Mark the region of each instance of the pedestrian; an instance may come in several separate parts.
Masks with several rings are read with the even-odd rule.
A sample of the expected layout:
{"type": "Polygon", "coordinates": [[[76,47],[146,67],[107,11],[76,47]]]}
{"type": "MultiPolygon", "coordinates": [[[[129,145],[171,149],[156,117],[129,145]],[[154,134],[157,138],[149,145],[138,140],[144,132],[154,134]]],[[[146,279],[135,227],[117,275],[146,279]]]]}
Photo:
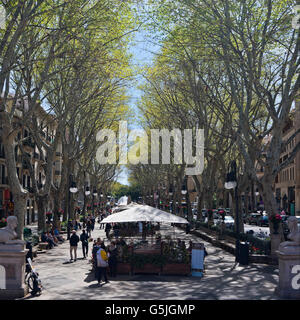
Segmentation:
{"type": "Polygon", "coordinates": [[[108,223],[107,222],[105,229],[106,236],[109,240],[109,234],[111,229],[111,225],[108,223]]]}
{"type": "Polygon", "coordinates": [[[105,248],[106,250],[104,243],[102,243],[97,253],[97,276],[98,284],[102,283],[101,282],[102,276],[103,275],[105,283],[109,283],[108,279],[107,278],[108,257],[105,248]]]}
{"type": "Polygon", "coordinates": [[[96,217],[92,216],[91,221],[91,230],[94,231],[95,222],[95,218],[96,217]]]}
{"type": "Polygon", "coordinates": [[[190,225],[188,222],[186,225],[186,234],[189,234],[190,232],[190,225]]]}
{"type": "Polygon", "coordinates": [[[93,269],[95,272],[95,279],[97,279],[97,253],[100,248],[101,244],[102,243],[101,238],[97,238],[97,242],[96,240],[94,244],[93,243],[92,255],[93,269]]]}
{"type": "Polygon", "coordinates": [[[111,244],[109,248],[109,257],[108,261],[110,273],[111,278],[112,277],[116,277],[117,271],[117,262],[118,250],[115,242],[111,242],[111,244]]]}
{"type": "Polygon", "coordinates": [[[69,220],[67,226],[67,240],[71,239],[70,238],[70,234],[72,229],[73,229],[73,225],[71,220],[69,220]]]}
{"type": "Polygon", "coordinates": [[[88,236],[91,237],[92,225],[91,221],[92,220],[88,219],[87,224],[86,224],[88,236]]]}
{"type": "Polygon", "coordinates": [[[41,241],[43,242],[47,242],[50,249],[52,249],[55,245],[56,247],[56,245],[53,240],[49,238],[46,234],[46,232],[42,232],[41,237],[41,241]]]}
{"type": "Polygon", "coordinates": [[[88,243],[89,237],[84,228],[82,231],[82,234],[80,236],[80,241],[82,242],[82,246],[83,256],[85,260],[88,255],[88,243]]]}
{"type": "Polygon", "coordinates": [[[74,257],[75,257],[74,261],[78,260],[77,259],[77,249],[78,243],[80,240],[77,234],[76,235],[76,230],[72,230],[72,234],[70,238],[70,250],[71,262],[73,259],[73,250],[74,252],[74,257]]]}

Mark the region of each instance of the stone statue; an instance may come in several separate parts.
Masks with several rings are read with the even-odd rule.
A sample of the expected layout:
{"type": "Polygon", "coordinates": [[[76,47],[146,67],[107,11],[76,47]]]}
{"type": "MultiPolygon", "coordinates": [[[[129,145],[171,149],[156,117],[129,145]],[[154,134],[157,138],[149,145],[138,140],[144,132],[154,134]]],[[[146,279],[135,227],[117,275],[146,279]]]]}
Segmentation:
{"type": "Polygon", "coordinates": [[[0,243],[4,243],[6,244],[10,243],[14,244],[19,243],[25,243],[21,240],[14,240],[17,239],[17,233],[15,232],[15,228],[16,230],[18,224],[17,217],[15,216],[9,216],[7,219],[7,226],[3,228],[0,229],[0,243]]]}
{"type": "MultiPolygon", "coordinates": [[[[297,248],[292,248],[295,247],[300,247],[300,234],[298,226],[298,221],[296,217],[294,216],[287,218],[288,229],[289,227],[290,232],[287,237],[287,238],[291,240],[292,241],[286,241],[281,243],[279,247],[279,251],[281,252],[285,252],[290,251],[297,248]]],[[[299,248],[296,249],[299,250],[299,248]]]]}

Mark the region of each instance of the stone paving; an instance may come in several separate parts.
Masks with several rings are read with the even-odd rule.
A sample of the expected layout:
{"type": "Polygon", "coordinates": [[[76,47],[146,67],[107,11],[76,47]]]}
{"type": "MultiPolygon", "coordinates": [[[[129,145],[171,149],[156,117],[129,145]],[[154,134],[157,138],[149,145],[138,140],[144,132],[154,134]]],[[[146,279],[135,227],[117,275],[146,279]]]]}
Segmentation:
{"type": "MultiPolygon", "coordinates": [[[[175,236],[187,241],[200,242],[204,243],[208,252],[205,263],[206,267],[206,272],[203,278],[188,276],[174,276],[140,275],[131,276],[121,275],[100,287],[94,277],[91,265],[88,260],[82,260],[81,243],[78,248],[78,255],[79,259],[75,262],[69,263],[69,242],[67,241],[44,254],[40,254],[34,260],[34,265],[39,273],[44,288],[42,295],[35,297],[28,296],[24,299],[37,300],[93,300],[97,299],[106,300],[135,300],[144,299],[148,300],[170,299],[181,300],[224,299],[261,300],[278,299],[274,292],[278,282],[278,268],[274,266],[255,264],[247,266],[236,266],[234,256],[190,234],[186,235],[184,231],[176,228],[175,236]]],[[[105,236],[103,229],[99,231],[99,224],[96,223],[92,238],[100,237],[104,240],[105,236]]],[[[161,235],[168,234],[174,236],[174,229],[167,226],[162,226],[161,235]]]]}

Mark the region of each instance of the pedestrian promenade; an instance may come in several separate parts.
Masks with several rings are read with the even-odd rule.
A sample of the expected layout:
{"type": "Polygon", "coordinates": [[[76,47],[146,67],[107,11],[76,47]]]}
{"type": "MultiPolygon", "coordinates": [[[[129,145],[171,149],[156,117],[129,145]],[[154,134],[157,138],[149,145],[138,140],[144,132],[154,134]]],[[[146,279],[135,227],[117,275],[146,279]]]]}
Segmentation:
{"type": "MultiPolygon", "coordinates": [[[[41,278],[44,289],[42,295],[38,297],[28,297],[24,299],[37,300],[72,300],[82,299],[87,300],[93,299],[110,300],[128,300],[149,299],[153,300],[166,299],[184,300],[189,299],[201,300],[206,299],[212,300],[219,299],[265,300],[278,299],[274,292],[278,282],[278,268],[274,266],[252,264],[248,266],[236,266],[234,256],[191,234],[186,235],[183,230],[176,228],[175,236],[187,241],[200,242],[204,243],[209,254],[206,258],[206,272],[203,278],[175,276],[139,275],[131,276],[123,275],[113,279],[109,283],[99,287],[92,271],[92,265],[82,258],[81,242],[78,248],[78,261],[70,263],[69,248],[68,240],[34,259],[34,264],[41,278]]],[[[94,239],[98,237],[105,238],[104,229],[100,230],[97,222],[92,235],[94,239]]],[[[174,229],[169,226],[162,226],[161,231],[162,236],[168,234],[174,236],[174,229]]],[[[90,258],[92,245],[90,242],[89,253],[90,258]]],[[[76,234],[80,235],[80,231],[76,234]]]]}

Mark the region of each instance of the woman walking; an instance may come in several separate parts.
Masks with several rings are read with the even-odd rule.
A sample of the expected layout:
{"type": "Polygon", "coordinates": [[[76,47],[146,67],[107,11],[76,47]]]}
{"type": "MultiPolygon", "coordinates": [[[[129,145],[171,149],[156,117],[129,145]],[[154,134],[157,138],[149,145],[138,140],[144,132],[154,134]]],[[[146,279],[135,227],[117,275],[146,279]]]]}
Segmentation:
{"type": "Polygon", "coordinates": [[[102,243],[97,253],[97,276],[98,284],[102,283],[101,282],[102,276],[103,275],[105,283],[109,283],[108,279],[107,278],[108,257],[105,248],[106,250],[104,243],[102,243]]]}

